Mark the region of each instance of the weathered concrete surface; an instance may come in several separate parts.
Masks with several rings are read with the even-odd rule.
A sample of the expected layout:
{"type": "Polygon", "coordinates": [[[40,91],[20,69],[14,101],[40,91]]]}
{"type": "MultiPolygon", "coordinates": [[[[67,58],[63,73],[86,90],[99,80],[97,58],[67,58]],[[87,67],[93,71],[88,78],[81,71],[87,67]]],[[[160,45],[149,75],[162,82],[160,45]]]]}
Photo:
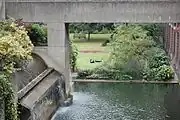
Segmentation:
{"type": "Polygon", "coordinates": [[[28,92],[40,82],[54,70],[51,68],[47,68],[46,70],[39,75],[29,83],[22,89],[19,91],[18,92],[18,98],[20,99],[25,96],[28,92]]]}
{"type": "Polygon", "coordinates": [[[6,2],[43,2],[41,3],[46,2],[104,2],[102,3],[107,2],[176,2],[180,0],[9,0],[6,2]]]}
{"type": "MultiPolygon", "coordinates": [[[[35,87],[20,101],[21,105],[28,109],[29,109],[30,113],[31,113],[29,117],[32,119],[30,120],[49,120],[52,115],[53,115],[57,108],[60,103],[61,100],[64,100],[63,95],[65,91],[63,83],[65,83],[58,72],[53,72],[45,78],[35,87]]],[[[23,119],[23,114],[21,116],[23,119]]]]}
{"type": "MultiPolygon", "coordinates": [[[[68,55],[67,50],[66,52],[61,49],[65,48],[67,49],[67,48],[62,46],[60,47],[61,46],[57,47],[59,46],[54,47],[54,50],[52,46],[51,47],[47,46],[49,47],[35,47],[33,53],[35,53],[41,57],[43,59],[47,66],[53,68],[61,74],[63,75],[63,79],[65,79],[66,89],[66,93],[70,92],[71,91],[71,87],[72,81],[70,75],[69,76],[70,72],[68,68],[69,66],[68,62],[69,64],[69,59],[65,57],[69,57],[69,53],[68,55]]],[[[58,40],[57,38],[56,40],[58,40]]]]}
{"type": "Polygon", "coordinates": [[[32,59],[29,63],[28,61],[26,68],[22,70],[18,71],[16,71],[13,77],[13,80],[17,82],[16,83],[18,87],[18,91],[22,89],[24,87],[32,80],[37,76],[43,72],[47,67],[47,66],[43,60],[38,56],[34,54],[33,55],[33,61],[32,59]]]}
{"type": "Polygon", "coordinates": [[[1,0],[0,3],[0,20],[3,19],[5,19],[5,0],[1,0]]]}
{"type": "Polygon", "coordinates": [[[180,1],[178,0],[122,0],[105,0],[107,1],[99,0],[73,0],[69,1],[61,0],[56,0],[50,1],[46,0],[44,1],[40,0],[34,1],[36,0],[12,0],[7,2],[6,1],[7,14],[16,18],[24,18],[25,21],[34,22],[40,21],[41,22],[48,22],[46,23],[53,22],[57,23],[60,22],[66,22],[64,23],[74,22],[127,22],[180,22],[180,1]],[[27,13],[28,10],[28,15],[27,13]]]}

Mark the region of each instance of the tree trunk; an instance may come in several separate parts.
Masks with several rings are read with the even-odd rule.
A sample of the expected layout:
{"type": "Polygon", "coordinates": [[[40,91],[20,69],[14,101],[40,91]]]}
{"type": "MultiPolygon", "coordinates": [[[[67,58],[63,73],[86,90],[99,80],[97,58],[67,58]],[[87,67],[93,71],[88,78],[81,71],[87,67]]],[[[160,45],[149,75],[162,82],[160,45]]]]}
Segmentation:
{"type": "Polygon", "coordinates": [[[88,32],[88,42],[90,39],[90,32],[88,32]]]}

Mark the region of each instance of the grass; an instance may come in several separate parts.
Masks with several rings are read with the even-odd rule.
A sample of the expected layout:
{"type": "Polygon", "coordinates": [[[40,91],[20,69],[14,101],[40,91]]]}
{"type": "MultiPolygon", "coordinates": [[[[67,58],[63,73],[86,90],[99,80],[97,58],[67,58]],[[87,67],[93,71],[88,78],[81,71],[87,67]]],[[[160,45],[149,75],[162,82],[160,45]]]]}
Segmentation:
{"type": "MultiPolygon", "coordinates": [[[[104,41],[110,39],[110,35],[112,34],[91,34],[90,37],[90,41],[95,42],[104,41]]],[[[70,39],[76,42],[82,42],[82,40],[77,39],[73,39],[73,34],[74,36],[73,32],[71,35],[70,33],[70,39]]],[[[88,37],[87,33],[86,35],[86,39],[88,37]]]]}
{"type": "MultiPolygon", "coordinates": [[[[108,48],[107,47],[103,47],[102,45],[103,41],[104,43],[105,41],[110,39],[110,34],[91,34],[90,40],[89,41],[85,40],[73,39],[73,34],[70,34],[70,40],[71,38],[74,42],[74,43],[77,47],[79,51],[108,51],[108,48]]],[[[90,59],[101,60],[106,61],[108,59],[109,55],[109,53],[85,53],[79,52],[78,58],[77,61],[77,65],[78,69],[91,69],[95,68],[103,63],[103,62],[94,63],[90,63],[90,59]]]]}
{"type": "Polygon", "coordinates": [[[101,60],[106,61],[108,59],[109,55],[108,53],[79,53],[77,61],[77,67],[80,69],[91,69],[95,68],[103,63],[103,62],[94,63],[90,63],[90,59],[101,60]]]}

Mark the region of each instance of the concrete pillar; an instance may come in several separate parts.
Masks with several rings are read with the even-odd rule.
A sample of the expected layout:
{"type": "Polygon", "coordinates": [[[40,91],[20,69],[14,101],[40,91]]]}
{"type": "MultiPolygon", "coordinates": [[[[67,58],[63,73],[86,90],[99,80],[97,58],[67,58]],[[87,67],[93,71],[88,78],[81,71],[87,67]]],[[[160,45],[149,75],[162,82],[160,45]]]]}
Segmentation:
{"type": "Polygon", "coordinates": [[[0,20],[5,19],[5,0],[1,0],[0,3],[0,20]]]}
{"type": "Polygon", "coordinates": [[[62,23],[49,23],[47,24],[48,28],[48,53],[52,58],[57,64],[58,65],[56,70],[57,70],[62,73],[65,78],[66,88],[66,93],[67,93],[71,91],[71,83],[70,70],[69,53],[69,37],[68,28],[68,24],[62,23]]]}

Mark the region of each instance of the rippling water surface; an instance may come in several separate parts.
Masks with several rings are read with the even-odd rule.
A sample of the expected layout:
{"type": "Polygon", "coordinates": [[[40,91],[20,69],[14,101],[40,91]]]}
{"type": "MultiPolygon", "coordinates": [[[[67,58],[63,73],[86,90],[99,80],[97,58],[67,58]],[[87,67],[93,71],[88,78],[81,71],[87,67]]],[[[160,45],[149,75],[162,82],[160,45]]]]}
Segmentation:
{"type": "MultiPolygon", "coordinates": [[[[73,95],[74,95],[74,104],[68,107],[60,107],[59,109],[53,118],[53,120],[167,120],[180,120],[177,117],[173,119],[168,116],[167,110],[167,106],[169,106],[165,104],[165,101],[169,101],[169,99],[165,100],[165,96],[167,96],[167,92],[172,86],[158,85],[154,85],[132,84],[119,84],[103,83],[105,84],[99,83],[91,83],[87,84],[76,84],[75,86],[73,95]]],[[[173,111],[176,108],[172,108],[173,111]]],[[[171,97],[173,96],[168,96],[171,97]]]]}

